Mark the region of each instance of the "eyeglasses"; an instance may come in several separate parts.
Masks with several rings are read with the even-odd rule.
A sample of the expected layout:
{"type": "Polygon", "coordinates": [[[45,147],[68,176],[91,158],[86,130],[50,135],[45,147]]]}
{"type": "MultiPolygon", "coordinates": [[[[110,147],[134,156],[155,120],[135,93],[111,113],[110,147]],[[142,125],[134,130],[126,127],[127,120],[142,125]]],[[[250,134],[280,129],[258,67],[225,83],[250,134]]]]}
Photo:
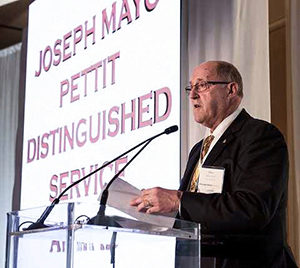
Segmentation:
{"type": "Polygon", "coordinates": [[[228,84],[232,82],[224,81],[200,81],[194,85],[190,85],[185,88],[186,92],[190,93],[193,90],[195,90],[197,93],[202,92],[206,90],[211,86],[209,85],[222,84],[228,84]]]}

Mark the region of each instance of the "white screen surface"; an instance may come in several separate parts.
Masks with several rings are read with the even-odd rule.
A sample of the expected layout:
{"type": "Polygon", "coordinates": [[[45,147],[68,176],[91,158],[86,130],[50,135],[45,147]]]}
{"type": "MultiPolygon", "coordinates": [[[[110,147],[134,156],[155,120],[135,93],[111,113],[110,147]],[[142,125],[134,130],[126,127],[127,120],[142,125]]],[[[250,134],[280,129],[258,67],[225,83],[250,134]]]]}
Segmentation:
{"type": "MultiPolygon", "coordinates": [[[[136,144],[172,125],[179,125],[180,115],[179,99],[180,61],[180,1],[147,0],[143,1],[88,1],[84,3],[70,0],[37,1],[31,3],[29,19],[23,153],[21,204],[22,209],[36,206],[47,205],[73,181],[77,180],[136,144]]],[[[179,177],[180,138],[179,131],[167,136],[165,135],[152,142],[125,171],[121,177],[140,188],[159,186],[174,189],[178,187],[179,177]]],[[[132,158],[131,154],[87,179],[62,197],[63,201],[81,201],[96,200],[104,184],[132,158]]]]}

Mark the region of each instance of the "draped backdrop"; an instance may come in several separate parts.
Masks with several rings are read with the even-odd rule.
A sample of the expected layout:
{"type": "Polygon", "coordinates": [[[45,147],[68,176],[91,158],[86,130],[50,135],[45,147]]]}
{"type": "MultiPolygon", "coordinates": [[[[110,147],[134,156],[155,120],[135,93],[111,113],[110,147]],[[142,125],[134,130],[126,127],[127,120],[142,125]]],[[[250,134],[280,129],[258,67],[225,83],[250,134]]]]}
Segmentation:
{"type": "MultiPolygon", "coordinates": [[[[242,105],[255,117],[270,121],[269,63],[268,16],[268,1],[210,0],[192,1],[182,1],[182,30],[181,51],[182,55],[181,64],[181,88],[187,85],[194,66],[206,60],[223,60],[231,62],[240,70],[244,81],[244,99],[242,105]]],[[[6,212],[11,210],[13,200],[12,196],[15,170],[20,168],[15,166],[16,152],[21,152],[21,147],[16,148],[17,127],[24,123],[18,117],[19,76],[20,52],[21,45],[19,44],[4,50],[0,51],[0,172],[0,261],[0,266],[4,266],[5,248],[6,212]]],[[[300,65],[299,61],[300,55],[299,47],[300,43],[300,19],[298,15],[300,11],[300,3],[296,0],[291,0],[291,67],[292,79],[291,83],[293,98],[292,114],[290,119],[293,126],[293,147],[290,151],[295,169],[294,175],[290,180],[289,219],[289,243],[299,261],[299,222],[300,166],[300,139],[298,134],[300,130],[300,65]]],[[[204,128],[194,123],[187,96],[181,91],[181,123],[182,127],[181,140],[181,169],[183,173],[189,149],[203,136],[204,128]]]]}
{"type": "Polygon", "coordinates": [[[15,170],[16,142],[18,122],[18,106],[19,86],[20,58],[21,44],[16,45],[0,51],[0,205],[0,267],[4,267],[5,253],[6,229],[6,212],[11,211],[12,207],[12,196],[15,174],[15,170]]]}

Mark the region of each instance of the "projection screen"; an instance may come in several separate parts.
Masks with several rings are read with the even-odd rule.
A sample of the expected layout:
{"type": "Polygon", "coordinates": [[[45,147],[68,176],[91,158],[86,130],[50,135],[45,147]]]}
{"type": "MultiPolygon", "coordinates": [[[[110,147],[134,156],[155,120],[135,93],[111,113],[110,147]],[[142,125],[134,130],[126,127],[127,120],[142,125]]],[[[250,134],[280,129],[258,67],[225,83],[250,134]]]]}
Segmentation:
{"type": "MultiPolygon", "coordinates": [[[[171,126],[180,124],[180,1],[143,0],[106,1],[90,0],[84,3],[70,0],[43,1],[38,0],[30,5],[28,35],[25,111],[24,128],[21,209],[38,206],[47,205],[69,185],[136,144],[158,133],[171,126]]],[[[170,135],[164,135],[153,141],[124,172],[120,177],[139,188],[158,186],[177,189],[180,175],[180,138],[179,131],[170,135]]],[[[62,197],[62,201],[68,202],[79,201],[96,201],[102,188],[131,158],[131,154],[123,157],[87,179],[62,197]]]]}

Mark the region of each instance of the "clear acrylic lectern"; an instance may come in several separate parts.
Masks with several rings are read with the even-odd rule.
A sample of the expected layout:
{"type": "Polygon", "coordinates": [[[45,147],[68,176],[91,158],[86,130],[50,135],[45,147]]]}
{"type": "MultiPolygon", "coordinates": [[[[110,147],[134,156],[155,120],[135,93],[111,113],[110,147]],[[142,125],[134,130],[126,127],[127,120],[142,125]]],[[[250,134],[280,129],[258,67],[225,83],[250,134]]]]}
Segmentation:
{"type": "Polygon", "coordinates": [[[48,227],[32,230],[25,230],[31,222],[35,222],[46,208],[42,207],[12,212],[8,213],[6,261],[6,268],[46,268],[61,267],[65,268],[90,267],[144,267],[200,267],[200,225],[193,223],[171,218],[172,227],[140,221],[116,209],[110,207],[106,207],[106,215],[116,224],[88,225],[85,220],[96,215],[99,207],[99,203],[65,203],[55,206],[45,223],[48,227]]]}

